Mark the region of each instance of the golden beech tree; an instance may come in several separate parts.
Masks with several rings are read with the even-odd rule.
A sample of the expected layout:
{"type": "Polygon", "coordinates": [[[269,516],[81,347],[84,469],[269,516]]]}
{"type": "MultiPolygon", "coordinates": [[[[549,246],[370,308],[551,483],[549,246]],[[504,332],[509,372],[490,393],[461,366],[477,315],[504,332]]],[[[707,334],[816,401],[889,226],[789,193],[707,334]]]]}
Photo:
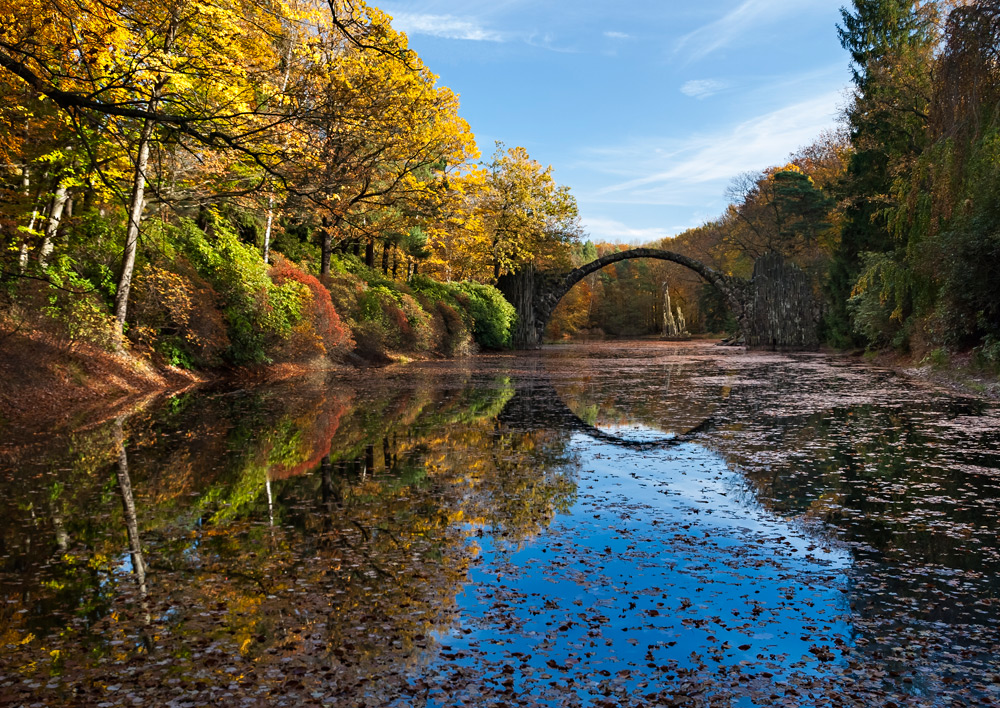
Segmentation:
{"type": "Polygon", "coordinates": [[[419,216],[429,214],[438,200],[444,175],[479,156],[468,124],[458,114],[458,98],[448,88],[436,86],[436,78],[407,47],[406,36],[393,31],[388,15],[357,3],[351,7],[364,31],[363,41],[349,42],[333,31],[318,34],[311,43],[316,64],[296,90],[302,97],[299,112],[303,117],[302,137],[298,144],[293,202],[318,211],[321,224],[321,275],[327,275],[335,239],[358,239],[367,243],[368,265],[373,265],[373,242],[386,230],[385,217],[388,212],[419,216]]]}
{"type": "Polygon", "coordinates": [[[483,218],[484,214],[479,207],[486,193],[489,173],[482,166],[473,166],[461,173],[450,177],[439,194],[439,201],[425,227],[428,236],[431,253],[429,266],[432,273],[444,280],[473,280],[486,283],[492,276],[492,264],[487,257],[489,238],[483,218]]]}
{"type": "Polygon", "coordinates": [[[493,263],[493,279],[531,263],[542,267],[568,263],[569,253],[564,246],[579,238],[580,232],[576,202],[567,187],[557,185],[552,177],[552,167],[544,168],[521,147],[506,149],[499,142],[494,158],[487,166],[487,187],[478,205],[487,238],[488,256],[493,263]]]}
{"type": "Polygon", "coordinates": [[[523,147],[506,148],[498,142],[496,153],[489,163],[467,171],[450,181],[452,197],[431,229],[434,268],[446,277],[469,278],[482,281],[495,281],[500,275],[516,271],[530,264],[544,268],[570,267],[570,245],[579,239],[581,232],[575,199],[567,187],[556,184],[551,167],[545,168],[531,158],[523,147]]]}

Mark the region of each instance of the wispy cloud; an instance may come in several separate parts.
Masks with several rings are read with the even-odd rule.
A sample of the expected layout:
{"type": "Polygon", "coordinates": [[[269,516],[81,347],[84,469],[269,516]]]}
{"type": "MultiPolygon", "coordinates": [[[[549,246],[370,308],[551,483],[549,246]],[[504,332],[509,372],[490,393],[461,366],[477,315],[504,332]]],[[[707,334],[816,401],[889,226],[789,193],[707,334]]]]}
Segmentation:
{"type": "Polygon", "coordinates": [[[486,28],[476,20],[471,18],[447,15],[405,13],[396,13],[393,18],[393,25],[396,30],[409,34],[420,34],[452,39],[479,41],[501,42],[506,39],[502,33],[486,28]]]}
{"type": "Polygon", "coordinates": [[[703,99],[716,94],[729,87],[727,83],[722,81],[711,79],[706,79],[702,80],[690,80],[681,86],[680,91],[685,95],[699,99],[703,99]]]}
{"type": "Polygon", "coordinates": [[[627,33],[616,31],[606,31],[603,33],[605,37],[613,39],[625,40],[632,38],[627,33]]]}
{"type": "Polygon", "coordinates": [[[575,54],[581,51],[574,46],[569,46],[565,45],[561,46],[557,43],[560,39],[551,33],[530,33],[522,37],[522,41],[529,46],[558,53],[569,54],[575,54]]]}
{"type": "Polygon", "coordinates": [[[584,217],[581,221],[588,238],[595,242],[638,243],[644,243],[669,237],[674,235],[675,231],[665,228],[656,227],[646,228],[635,228],[613,219],[597,217],[584,217]]]}
{"type": "Polygon", "coordinates": [[[784,15],[802,7],[802,3],[797,0],[745,0],[744,2],[722,17],[685,35],[678,40],[675,46],[675,54],[683,54],[688,61],[696,61],[719,49],[728,45],[741,35],[746,33],[754,27],[766,22],[776,22],[784,15]]]}
{"type": "Polygon", "coordinates": [[[746,121],[715,134],[697,134],[681,139],[644,141],[622,147],[594,150],[595,168],[603,164],[631,164],[638,167],[639,176],[598,189],[591,195],[594,201],[643,204],[701,205],[716,200],[727,182],[742,172],[762,169],[782,161],[793,151],[808,144],[835,123],[842,94],[838,89],[746,121]]]}

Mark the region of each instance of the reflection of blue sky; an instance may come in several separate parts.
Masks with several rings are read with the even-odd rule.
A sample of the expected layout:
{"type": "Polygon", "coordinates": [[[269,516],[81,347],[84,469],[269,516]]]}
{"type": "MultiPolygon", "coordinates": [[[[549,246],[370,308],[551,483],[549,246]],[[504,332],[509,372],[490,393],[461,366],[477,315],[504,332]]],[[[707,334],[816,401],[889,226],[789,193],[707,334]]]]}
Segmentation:
{"type": "Polygon", "coordinates": [[[842,0],[726,0],[708,3],[669,3],[646,0],[614,5],[586,0],[406,0],[388,0],[378,5],[395,17],[394,26],[408,34],[411,44],[441,81],[462,96],[462,115],[469,121],[484,153],[491,154],[494,140],[526,147],[537,160],[554,166],[557,180],[572,187],[579,200],[584,223],[595,240],[644,241],[673,234],[721,214],[726,184],[738,173],[783,163],[790,152],[810,143],[821,131],[833,127],[849,81],[848,56],[839,46],[836,30],[842,0]]]}
{"type": "MultiPolygon", "coordinates": [[[[846,573],[852,558],[846,549],[824,548],[823,541],[759,506],[718,454],[690,443],[664,451],[632,452],[576,434],[570,447],[581,463],[577,503],[568,515],[559,516],[546,533],[519,549],[500,548],[488,538],[480,539],[482,558],[473,568],[468,589],[461,597],[461,627],[439,640],[453,651],[467,650],[478,657],[467,662],[481,667],[513,662],[514,651],[532,655],[513,677],[519,689],[545,699],[548,682],[573,677],[601,681],[602,672],[632,671],[626,682],[664,682],[664,673],[647,665],[693,667],[697,656],[715,670],[748,661],[780,678],[792,672],[822,672],[821,664],[809,650],[816,645],[833,647],[834,639],[850,645],[852,629],[846,621],[846,573]],[[565,674],[547,662],[577,663],[565,674]]],[[[588,680],[573,689],[586,698],[588,680]]]]}
{"type": "Polygon", "coordinates": [[[599,423],[594,426],[605,433],[619,437],[626,441],[635,442],[655,442],[668,440],[677,437],[675,433],[647,425],[641,424],[613,425],[599,423]]]}

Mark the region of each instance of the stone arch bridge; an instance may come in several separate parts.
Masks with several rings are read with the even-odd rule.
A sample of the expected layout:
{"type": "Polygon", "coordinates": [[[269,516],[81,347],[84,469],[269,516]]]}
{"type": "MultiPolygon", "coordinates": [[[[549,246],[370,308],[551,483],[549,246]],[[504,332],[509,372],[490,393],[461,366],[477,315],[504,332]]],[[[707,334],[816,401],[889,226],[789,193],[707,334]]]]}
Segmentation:
{"type": "Polygon", "coordinates": [[[794,265],[786,263],[779,254],[766,254],[756,261],[751,280],[739,278],[721,273],[690,257],[670,251],[647,248],[613,252],[569,272],[546,272],[530,267],[517,273],[501,276],[496,285],[514,306],[518,315],[517,328],[513,336],[514,347],[523,349],[540,347],[546,326],[558,304],[574,285],[588,275],[614,263],[631,259],[648,258],[670,261],[689,268],[721,292],[738,322],[745,342],[749,348],[790,350],[813,349],[819,346],[818,329],[820,311],[809,278],[794,265]]]}

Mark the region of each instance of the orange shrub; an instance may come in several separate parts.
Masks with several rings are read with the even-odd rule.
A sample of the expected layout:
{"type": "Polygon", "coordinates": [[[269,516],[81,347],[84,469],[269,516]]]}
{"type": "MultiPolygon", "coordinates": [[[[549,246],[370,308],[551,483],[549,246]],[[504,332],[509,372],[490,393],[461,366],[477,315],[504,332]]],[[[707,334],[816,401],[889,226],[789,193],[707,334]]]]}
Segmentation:
{"type": "Polygon", "coordinates": [[[222,354],[230,344],[225,323],[222,315],[219,296],[209,283],[203,279],[185,259],[179,258],[167,269],[148,264],[142,267],[137,274],[132,287],[132,303],[129,309],[129,335],[136,343],[148,346],[166,356],[170,363],[188,366],[203,365],[214,366],[220,364],[222,354]]]}
{"type": "Polygon", "coordinates": [[[269,272],[274,283],[281,285],[288,282],[297,282],[307,287],[312,296],[309,301],[303,304],[302,320],[297,327],[288,346],[294,357],[311,353],[333,355],[340,349],[352,346],[349,330],[343,324],[332,302],[330,292],[317,278],[305,272],[294,263],[279,254],[274,254],[274,261],[269,272]]]}

